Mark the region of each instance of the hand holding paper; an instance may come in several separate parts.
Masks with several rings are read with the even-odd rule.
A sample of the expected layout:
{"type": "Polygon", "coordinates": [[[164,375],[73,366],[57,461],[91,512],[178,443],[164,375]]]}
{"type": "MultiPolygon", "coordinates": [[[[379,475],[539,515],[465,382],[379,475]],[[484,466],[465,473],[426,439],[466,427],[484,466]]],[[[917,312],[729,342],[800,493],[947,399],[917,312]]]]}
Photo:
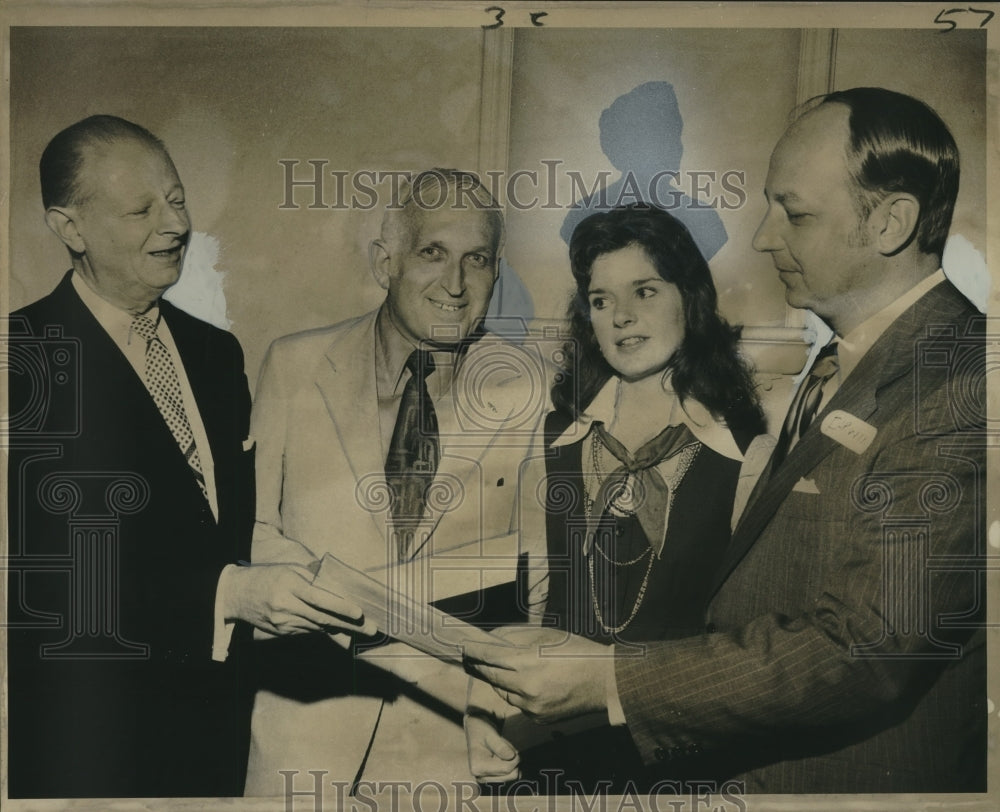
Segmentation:
{"type": "Polygon", "coordinates": [[[346,596],[381,630],[397,640],[417,650],[446,662],[462,664],[462,646],[468,641],[488,641],[492,639],[487,632],[448,615],[384,582],[378,580],[327,553],[313,583],[346,596]]]}
{"type": "Polygon", "coordinates": [[[228,620],[243,620],[266,632],[277,635],[298,634],[319,631],[344,631],[372,636],[377,630],[374,622],[365,618],[362,609],[354,603],[312,584],[312,574],[304,567],[288,564],[255,564],[227,570],[224,590],[225,616],[228,620]]]}
{"type": "Polygon", "coordinates": [[[492,684],[498,695],[536,722],[546,724],[589,713],[607,711],[607,689],[614,666],[612,647],[558,630],[533,627],[509,627],[495,631],[492,636],[502,638],[493,643],[474,641],[464,646],[466,669],[492,684]]]}

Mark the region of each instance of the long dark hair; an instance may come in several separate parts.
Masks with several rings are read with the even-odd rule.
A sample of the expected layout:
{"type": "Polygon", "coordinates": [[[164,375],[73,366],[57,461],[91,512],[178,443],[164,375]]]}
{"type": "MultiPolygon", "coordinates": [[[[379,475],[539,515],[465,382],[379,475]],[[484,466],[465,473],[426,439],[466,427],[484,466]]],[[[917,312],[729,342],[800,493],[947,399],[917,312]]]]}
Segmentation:
{"type": "Polygon", "coordinates": [[[565,347],[565,367],[551,390],[555,407],[575,419],[615,372],[601,352],[590,320],[589,287],[592,265],[598,257],[633,245],[641,247],[661,278],[677,287],[684,303],[685,336],[668,363],[673,388],[681,400],[693,397],[733,430],[757,434],[766,429],[751,370],[738,353],[739,327],[730,326],[717,312],[717,296],[708,265],[685,226],[668,212],[644,202],[591,215],[577,226],[570,242],[570,261],[576,287],[569,309],[570,338],[565,347]]]}

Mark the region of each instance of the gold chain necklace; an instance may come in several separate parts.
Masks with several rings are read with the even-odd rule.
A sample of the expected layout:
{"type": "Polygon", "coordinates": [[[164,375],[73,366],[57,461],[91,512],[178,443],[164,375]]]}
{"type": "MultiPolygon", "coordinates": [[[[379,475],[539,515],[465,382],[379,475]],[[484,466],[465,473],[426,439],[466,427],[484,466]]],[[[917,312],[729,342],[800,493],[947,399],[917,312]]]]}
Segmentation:
{"type": "MultiPolygon", "coordinates": [[[[617,633],[623,631],[634,619],[644,598],[655,559],[652,546],[648,546],[645,552],[631,561],[619,562],[608,556],[599,546],[595,532],[591,551],[586,555],[587,560],[591,598],[596,617],[605,633],[617,633]],[[594,569],[594,550],[599,552],[605,560],[616,566],[627,566],[638,563],[644,557],[649,556],[649,561],[631,612],[624,622],[616,626],[609,626],[605,621],[596,592],[596,583],[594,569]]],[[[599,460],[601,442],[596,430],[592,434],[592,460],[595,474],[598,480],[604,479],[599,460]]],[[[624,495],[631,500],[634,491],[628,481],[632,474],[628,474],[625,482],[612,500],[611,505],[619,510],[627,510],[621,506],[614,504],[618,497],[624,495]]],[[[590,495],[586,477],[584,479],[585,498],[584,503],[586,521],[590,524],[594,502],[590,495]]],[[[635,515],[633,510],[624,515],[635,515]]]]}

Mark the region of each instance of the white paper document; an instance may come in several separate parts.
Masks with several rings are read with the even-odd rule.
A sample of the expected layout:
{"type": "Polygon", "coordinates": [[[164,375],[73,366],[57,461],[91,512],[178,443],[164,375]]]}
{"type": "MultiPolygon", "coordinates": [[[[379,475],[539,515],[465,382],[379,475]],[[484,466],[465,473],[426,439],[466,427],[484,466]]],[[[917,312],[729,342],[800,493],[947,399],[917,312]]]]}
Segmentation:
{"type": "Polygon", "coordinates": [[[437,609],[427,603],[416,600],[392,586],[352,567],[328,553],[324,558],[314,581],[316,585],[355,603],[376,623],[380,631],[413,648],[444,661],[460,665],[462,660],[462,645],[469,641],[497,642],[487,632],[437,609]]]}

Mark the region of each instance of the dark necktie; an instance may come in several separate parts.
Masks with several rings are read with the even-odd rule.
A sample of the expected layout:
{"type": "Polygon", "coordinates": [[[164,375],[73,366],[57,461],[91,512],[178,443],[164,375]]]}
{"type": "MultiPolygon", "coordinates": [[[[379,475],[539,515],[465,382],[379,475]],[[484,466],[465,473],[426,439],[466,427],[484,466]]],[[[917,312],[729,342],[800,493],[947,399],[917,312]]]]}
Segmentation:
{"type": "Polygon", "coordinates": [[[415,548],[415,536],[426,506],[426,493],[435,476],[440,456],[438,424],[433,404],[426,385],[426,378],[435,368],[430,351],[416,350],[407,359],[406,368],[412,373],[404,388],[385,466],[386,479],[392,495],[391,515],[396,538],[397,554],[400,561],[409,560],[415,548]]]}
{"type": "Polygon", "coordinates": [[[773,455],[772,472],[780,466],[790,450],[803,436],[815,417],[822,399],[824,385],[840,370],[837,355],[837,342],[832,342],[821,350],[814,362],[806,379],[800,387],[790,407],[780,433],[773,455]]]}
{"type": "Polygon", "coordinates": [[[200,458],[183,402],[183,397],[178,375],[167,349],[157,334],[158,322],[154,322],[145,315],[136,316],[132,325],[132,331],[146,341],[145,370],[144,378],[146,386],[192,471],[203,495],[208,499],[208,492],[200,458]]]}

